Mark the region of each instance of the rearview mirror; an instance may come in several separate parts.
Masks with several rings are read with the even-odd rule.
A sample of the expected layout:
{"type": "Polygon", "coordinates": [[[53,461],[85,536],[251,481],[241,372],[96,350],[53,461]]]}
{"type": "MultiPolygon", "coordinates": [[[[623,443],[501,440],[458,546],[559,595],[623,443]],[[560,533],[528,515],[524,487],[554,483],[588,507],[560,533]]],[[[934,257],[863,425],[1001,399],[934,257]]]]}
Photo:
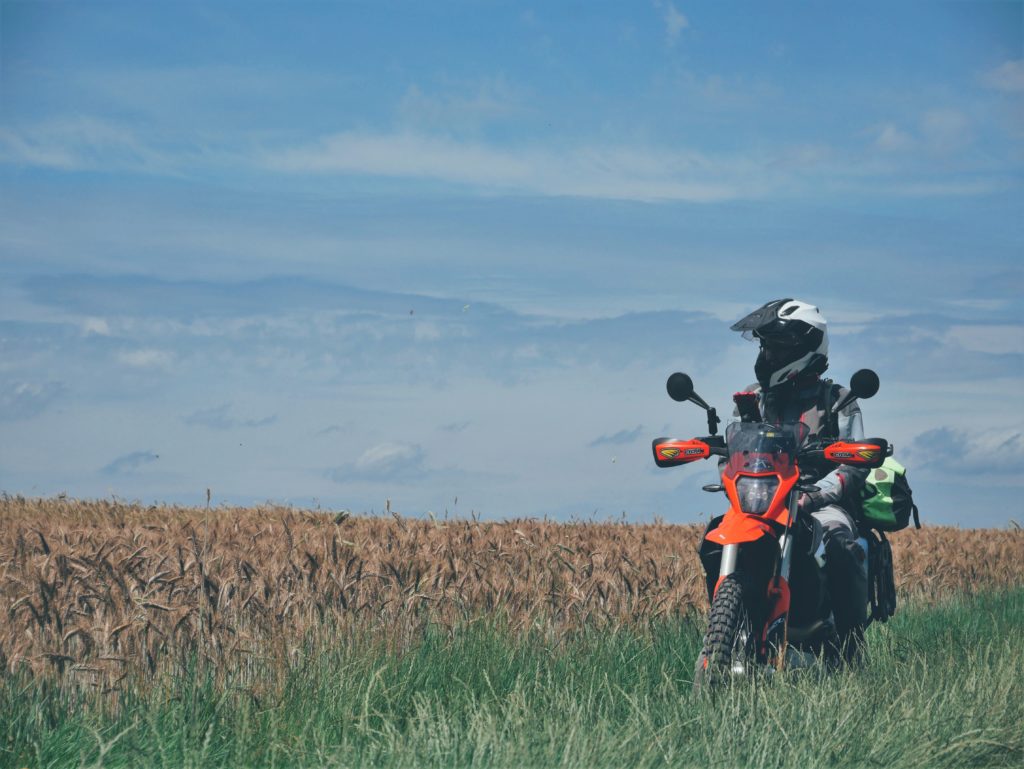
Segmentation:
{"type": "Polygon", "coordinates": [[[676,372],[669,376],[666,385],[667,392],[672,399],[679,402],[690,401],[707,412],[707,420],[709,433],[714,436],[717,432],[717,427],[721,420],[717,415],[716,410],[703,400],[694,390],[692,379],[684,373],[676,372]]]}
{"type": "Polygon", "coordinates": [[[694,393],[694,388],[692,380],[686,373],[676,372],[669,376],[666,384],[666,388],[669,395],[672,399],[678,402],[684,402],[690,399],[694,393]]]}
{"type": "Polygon", "coordinates": [[[860,369],[851,377],[850,388],[846,395],[835,404],[832,409],[833,414],[839,412],[855,399],[868,399],[877,394],[880,384],[878,375],[872,369],[860,369]]]}

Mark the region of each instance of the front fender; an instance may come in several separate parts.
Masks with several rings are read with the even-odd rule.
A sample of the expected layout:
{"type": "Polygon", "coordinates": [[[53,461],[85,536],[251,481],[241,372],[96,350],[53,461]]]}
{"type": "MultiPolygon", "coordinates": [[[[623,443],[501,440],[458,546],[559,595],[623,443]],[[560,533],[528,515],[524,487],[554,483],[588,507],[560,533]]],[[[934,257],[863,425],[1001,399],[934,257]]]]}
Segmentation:
{"type": "Polygon", "coordinates": [[[767,535],[774,535],[773,528],[767,523],[753,516],[731,512],[725,516],[717,527],[706,535],[706,539],[720,545],[733,544],[738,544],[755,541],[767,535]]]}

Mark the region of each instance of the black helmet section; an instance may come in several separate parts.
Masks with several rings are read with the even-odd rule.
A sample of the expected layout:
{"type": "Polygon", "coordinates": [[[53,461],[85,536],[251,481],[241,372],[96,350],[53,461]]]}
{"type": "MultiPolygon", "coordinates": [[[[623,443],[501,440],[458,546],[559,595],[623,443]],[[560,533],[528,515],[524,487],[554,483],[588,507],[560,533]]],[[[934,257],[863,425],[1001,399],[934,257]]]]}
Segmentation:
{"type": "Polygon", "coordinates": [[[759,341],[761,349],[755,364],[755,374],[760,385],[766,390],[792,380],[802,373],[818,375],[824,372],[828,366],[823,322],[814,325],[801,317],[807,318],[812,312],[815,320],[821,317],[817,309],[809,305],[787,298],[769,302],[731,326],[731,330],[740,331],[746,339],[759,341]]]}
{"type": "Polygon", "coordinates": [[[789,298],[768,302],[731,326],[730,330],[742,332],[744,337],[750,340],[755,338],[754,332],[779,319],[778,310],[786,303],[793,300],[789,298]]]}
{"type": "MultiPolygon", "coordinates": [[[[765,339],[761,339],[761,349],[755,362],[755,375],[762,388],[768,389],[771,385],[771,378],[774,373],[796,362],[818,348],[821,342],[822,334],[820,330],[807,326],[811,333],[805,334],[803,340],[795,344],[787,344],[765,339]]],[[[816,355],[803,368],[803,372],[819,375],[825,372],[828,367],[827,357],[823,355],[816,355]]]]}

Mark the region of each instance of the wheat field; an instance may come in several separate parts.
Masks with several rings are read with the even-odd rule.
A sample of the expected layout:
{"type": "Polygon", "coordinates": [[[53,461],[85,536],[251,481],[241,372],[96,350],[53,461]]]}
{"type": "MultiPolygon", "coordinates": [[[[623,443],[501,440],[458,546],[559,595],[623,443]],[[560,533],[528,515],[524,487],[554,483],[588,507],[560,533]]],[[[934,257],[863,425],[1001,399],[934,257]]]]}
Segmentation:
{"type": "MultiPolygon", "coordinates": [[[[330,629],[331,638],[370,633],[398,652],[414,643],[427,626],[449,630],[482,617],[499,620],[513,631],[544,629],[554,640],[583,626],[641,626],[706,607],[704,581],[695,553],[702,529],[695,525],[515,520],[500,522],[419,520],[397,516],[365,517],[274,507],[201,509],[101,501],[0,498],[0,597],[7,621],[0,629],[0,669],[44,677],[57,676],[68,685],[110,692],[132,674],[154,674],[191,659],[234,670],[293,655],[312,636],[330,629]]],[[[1024,585],[1024,532],[931,527],[892,535],[898,586],[903,596],[931,602],[950,594],[1024,585]]]]}

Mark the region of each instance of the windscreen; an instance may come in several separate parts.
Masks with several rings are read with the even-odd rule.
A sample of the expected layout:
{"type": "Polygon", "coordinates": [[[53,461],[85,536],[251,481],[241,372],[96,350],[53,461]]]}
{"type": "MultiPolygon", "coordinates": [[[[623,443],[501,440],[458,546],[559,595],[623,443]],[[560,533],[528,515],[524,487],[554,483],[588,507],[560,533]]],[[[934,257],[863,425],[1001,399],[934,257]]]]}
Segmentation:
{"type": "Polygon", "coordinates": [[[776,473],[784,477],[793,473],[796,454],[807,433],[808,427],[802,423],[779,426],[764,423],[734,422],[726,429],[726,443],[729,456],[726,473],[730,478],[742,473],[751,474],[776,473]]]}

